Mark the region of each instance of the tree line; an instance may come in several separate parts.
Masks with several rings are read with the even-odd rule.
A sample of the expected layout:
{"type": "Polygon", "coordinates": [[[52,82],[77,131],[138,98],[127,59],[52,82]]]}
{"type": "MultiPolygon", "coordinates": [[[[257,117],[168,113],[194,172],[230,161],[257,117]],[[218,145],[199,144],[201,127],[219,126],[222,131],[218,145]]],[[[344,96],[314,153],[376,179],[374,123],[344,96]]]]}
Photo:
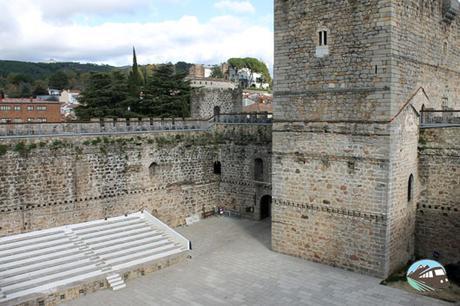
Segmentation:
{"type": "Polygon", "coordinates": [[[77,117],[82,120],[87,120],[91,118],[112,117],[130,118],[137,117],[181,117],[185,118],[190,116],[190,92],[191,94],[190,82],[186,80],[187,73],[181,71],[177,72],[173,64],[156,65],[153,69],[152,73],[147,75],[143,74],[137,65],[137,61],[134,61],[133,67],[128,76],[124,73],[119,71],[115,71],[110,73],[92,73],[89,78],[88,85],[79,98],[80,105],[76,110],[77,117]]]}

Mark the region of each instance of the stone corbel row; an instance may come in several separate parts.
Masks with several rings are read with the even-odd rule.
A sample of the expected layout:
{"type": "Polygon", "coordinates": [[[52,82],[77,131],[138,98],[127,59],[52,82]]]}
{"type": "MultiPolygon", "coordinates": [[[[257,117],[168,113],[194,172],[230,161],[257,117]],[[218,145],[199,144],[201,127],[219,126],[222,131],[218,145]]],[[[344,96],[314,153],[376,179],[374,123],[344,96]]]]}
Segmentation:
{"type": "Polygon", "coordinates": [[[385,214],[380,214],[374,213],[364,212],[342,208],[338,208],[323,206],[313,205],[315,204],[295,203],[296,202],[274,199],[274,205],[277,206],[291,207],[324,212],[331,214],[335,214],[353,217],[364,219],[370,221],[385,222],[387,218],[385,214]]]}

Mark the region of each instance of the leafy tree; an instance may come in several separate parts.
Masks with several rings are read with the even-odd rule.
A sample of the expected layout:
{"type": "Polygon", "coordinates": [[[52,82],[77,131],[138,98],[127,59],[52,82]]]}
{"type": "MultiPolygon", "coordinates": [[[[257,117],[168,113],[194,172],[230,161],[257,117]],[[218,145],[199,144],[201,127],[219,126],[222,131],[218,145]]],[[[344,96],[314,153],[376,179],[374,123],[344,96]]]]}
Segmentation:
{"type": "Polygon", "coordinates": [[[14,98],[30,98],[32,95],[32,88],[30,84],[31,83],[22,82],[17,85],[12,83],[11,83],[6,86],[5,87],[5,94],[9,96],[7,97],[14,98]]]}
{"type": "Polygon", "coordinates": [[[158,65],[152,77],[148,81],[144,92],[144,96],[136,110],[141,115],[161,117],[186,117],[190,116],[190,82],[185,80],[187,74],[183,73],[175,73],[175,67],[171,64],[158,65]]]}
{"type": "Polygon", "coordinates": [[[194,65],[186,62],[180,61],[175,64],[175,72],[178,74],[188,74],[190,69],[190,68],[194,65]]]}
{"type": "Polygon", "coordinates": [[[153,76],[153,72],[155,68],[155,65],[153,64],[146,64],[148,65],[140,66],[139,69],[140,73],[142,74],[144,85],[149,78],[153,76]]]}
{"type": "Polygon", "coordinates": [[[131,104],[136,101],[132,99],[129,99],[128,86],[126,76],[121,72],[118,71],[111,74],[107,73],[95,73],[91,74],[87,87],[81,94],[79,100],[81,104],[76,110],[76,114],[80,119],[87,120],[91,118],[114,117],[131,117],[135,115],[131,110],[131,104]]]}
{"type": "Polygon", "coordinates": [[[64,71],[59,71],[50,76],[49,81],[49,87],[55,89],[62,90],[68,87],[69,83],[69,79],[67,75],[64,71]]]}
{"type": "Polygon", "coordinates": [[[216,65],[212,68],[210,77],[218,79],[223,79],[224,77],[224,75],[220,66],[216,65]]]}
{"type": "Polygon", "coordinates": [[[8,79],[8,83],[16,85],[20,85],[22,83],[29,83],[33,80],[28,76],[23,74],[14,73],[10,73],[8,76],[7,81],[8,79]]]}
{"type": "Polygon", "coordinates": [[[48,87],[46,82],[42,80],[38,80],[34,82],[33,90],[32,94],[34,95],[32,96],[44,95],[48,95],[48,91],[47,89],[48,87]]]}
{"type": "Polygon", "coordinates": [[[32,87],[30,83],[26,82],[23,82],[19,84],[20,96],[22,98],[27,98],[32,96],[32,87]]]}

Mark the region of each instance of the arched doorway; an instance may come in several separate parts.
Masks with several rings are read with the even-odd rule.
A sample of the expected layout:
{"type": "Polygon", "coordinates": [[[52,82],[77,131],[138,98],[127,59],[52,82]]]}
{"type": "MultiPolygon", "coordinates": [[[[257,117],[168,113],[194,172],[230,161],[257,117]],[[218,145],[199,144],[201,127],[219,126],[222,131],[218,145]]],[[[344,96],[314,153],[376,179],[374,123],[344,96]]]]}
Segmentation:
{"type": "Polygon", "coordinates": [[[270,195],[266,195],[262,197],[260,201],[260,219],[263,220],[271,217],[271,210],[272,198],[270,195]]]}

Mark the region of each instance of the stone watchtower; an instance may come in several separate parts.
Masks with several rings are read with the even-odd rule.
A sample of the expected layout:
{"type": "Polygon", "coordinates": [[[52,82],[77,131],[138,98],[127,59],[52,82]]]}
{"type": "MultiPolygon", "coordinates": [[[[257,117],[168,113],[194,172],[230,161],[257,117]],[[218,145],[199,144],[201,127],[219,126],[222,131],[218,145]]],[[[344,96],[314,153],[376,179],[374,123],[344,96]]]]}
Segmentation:
{"type": "Polygon", "coordinates": [[[458,108],[460,101],[460,27],[457,2],[440,0],[378,0],[356,1],[275,0],[275,55],[273,151],[273,192],[272,247],[276,251],[352,270],[383,277],[406,264],[414,255],[414,230],[416,206],[419,194],[417,149],[419,129],[419,111],[422,107],[441,108],[442,104],[458,108]]]}

